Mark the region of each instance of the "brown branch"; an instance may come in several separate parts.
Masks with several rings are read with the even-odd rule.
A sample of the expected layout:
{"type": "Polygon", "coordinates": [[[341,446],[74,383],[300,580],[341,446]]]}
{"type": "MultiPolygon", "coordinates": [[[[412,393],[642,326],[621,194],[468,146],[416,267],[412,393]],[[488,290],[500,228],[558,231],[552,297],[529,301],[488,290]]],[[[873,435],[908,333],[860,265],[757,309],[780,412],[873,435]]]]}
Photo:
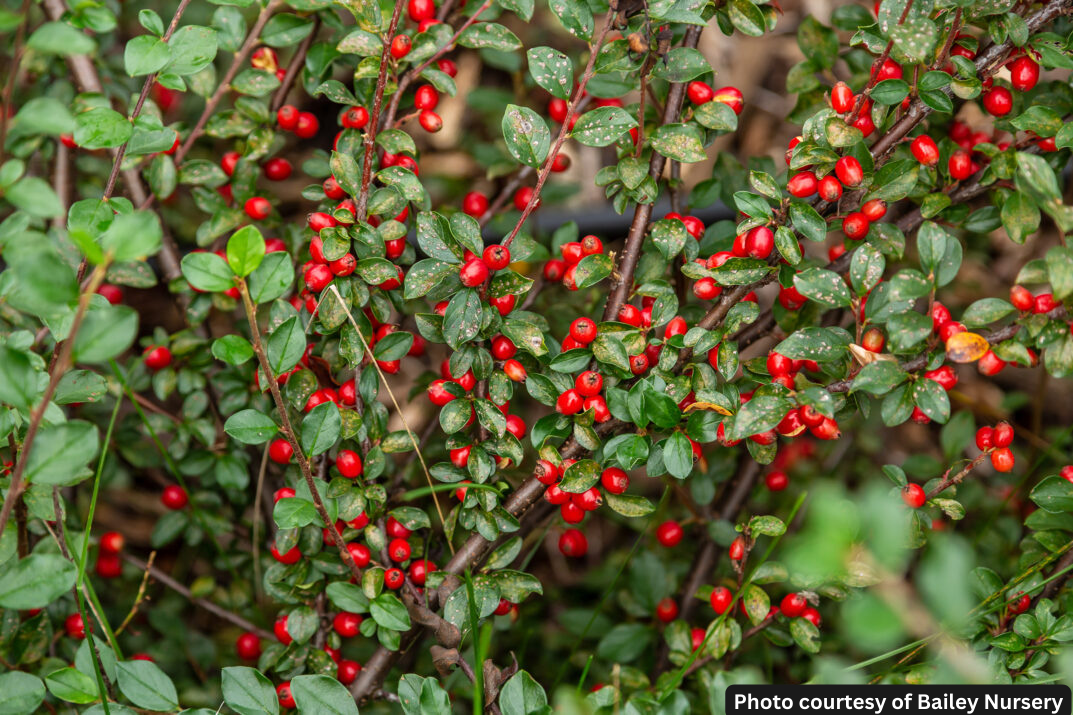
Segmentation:
{"type": "Polygon", "coordinates": [[[955,474],[951,475],[952,468],[948,469],[944,474],[940,483],[926,495],[929,500],[934,498],[950,487],[960,484],[969,473],[983,462],[988,456],[988,452],[983,452],[972,460],[961,470],[955,474]]]}
{"type": "Polygon", "coordinates": [[[19,66],[24,52],[24,43],[26,27],[29,23],[30,0],[23,0],[20,12],[22,19],[17,28],[13,48],[13,52],[9,70],[9,75],[3,90],[2,100],[0,100],[0,162],[3,162],[8,126],[8,115],[11,104],[19,70],[19,66]]]}
{"type": "MultiPolygon", "coordinates": [[[[876,168],[882,165],[900,141],[922,120],[933,111],[918,98],[914,100],[906,112],[872,148],[876,168]]],[[[1010,39],[1003,43],[993,45],[975,58],[974,65],[980,78],[985,79],[995,74],[1016,47],[1010,39]]],[[[1073,0],[1055,0],[1025,18],[1028,32],[1032,33],[1064,14],[1068,13],[1073,4],[1073,0]]],[[[954,92],[950,87],[945,87],[940,90],[949,96],[954,92]]]]}
{"type": "MultiPolygon", "coordinates": [[[[113,165],[102,199],[106,201],[111,198],[129,140],[119,147],[115,154],[113,165]]],[[[146,77],[132,113],[128,119],[133,123],[139,115],[151,88],[157,77],[155,72],[146,77]]],[[[168,28],[162,39],[165,43],[169,40],[175,29],[190,0],[181,0],[170,23],[168,28]]]]}
{"type": "Polygon", "coordinates": [[[596,58],[606,38],[614,24],[614,20],[617,14],[617,3],[613,3],[607,14],[604,26],[591,50],[587,65],[570,102],[557,138],[547,156],[540,172],[532,195],[514,228],[502,244],[508,248],[529,216],[534,211],[539,200],[540,193],[550,173],[555,160],[568,134],[572,119],[575,115],[586,88],[594,73],[596,58]]]}
{"type": "Polygon", "coordinates": [[[104,280],[107,268],[107,262],[97,266],[93,273],[85,290],[81,293],[67,338],[59,346],[49,367],[49,381],[39,403],[33,410],[3,505],[0,509],[0,533],[3,533],[15,502],[26,487],[22,480],[31,451],[46,410],[51,401],[60,380],[71,366],[73,349],[77,335],[84,320],[91,299],[104,280]]]}
{"type": "Polygon", "coordinates": [[[281,421],[281,432],[290,444],[317,511],[339,552],[341,559],[359,582],[364,572],[356,564],[335,524],[334,520],[330,518],[316,484],[309,461],[303,451],[290,419],[287,406],[281,395],[276,377],[270,365],[261,337],[257,319],[256,307],[250,298],[247,282],[243,279],[238,279],[237,284],[247,317],[251,334],[251,342],[281,421]]]}
{"type": "Polygon", "coordinates": [[[319,15],[315,15],[312,31],[303,40],[299,45],[287,68],[280,86],[274,94],[270,107],[271,112],[274,116],[284,102],[302,68],[309,49],[320,27],[321,21],[319,15]]]}
{"type": "Polygon", "coordinates": [[[356,217],[360,220],[364,220],[366,211],[371,180],[371,173],[375,142],[379,124],[389,65],[389,52],[391,43],[396,32],[403,4],[402,2],[396,2],[387,34],[384,39],[377,82],[374,97],[373,107],[364,140],[364,152],[360,194],[356,206],[356,217]]]}
{"type": "MultiPolygon", "coordinates": [[[[395,92],[391,100],[383,122],[384,127],[394,126],[397,112],[402,96],[411,83],[426,69],[433,63],[452,49],[462,33],[469,27],[476,22],[481,14],[491,6],[493,0],[486,0],[483,4],[466,20],[446,43],[422,63],[407,71],[400,79],[395,92]]],[[[370,122],[370,126],[377,127],[375,113],[370,122]]],[[[400,123],[405,120],[399,120],[400,123]]]]}
{"type": "MultiPolygon", "coordinates": [[[[603,315],[603,320],[614,320],[620,309],[625,303],[632,288],[633,279],[653,209],[653,203],[644,203],[637,206],[631,223],[617,271],[603,315]]],[[[686,92],[686,83],[677,83],[671,85],[663,111],[662,124],[667,125],[676,122],[679,116],[686,92]]],[[[662,173],[667,159],[660,153],[653,151],[650,163],[649,175],[657,179],[662,173]]],[[[703,28],[697,25],[690,25],[686,31],[683,43],[683,47],[696,48],[703,28]]]]}
{"type": "Polygon", "coordinates": [[[146,590],[150,573],[157,553],[155,550],[150,552],[146,568],[143,572],[143,575],[134,601],[129,612],[120,625],[116,628],[115,633],[117,635],[122,632],[133,619],[137,613],[141,604],[146,598],[146,590]]]}
{"type": "Polygon", "coordinates": [[[205,610],[245,630],[253,633],[266,640],[275,640],[275,636],[270,632],[256,625],[239,615],[227,610],[208,600],[193,596],[190,589],[156,567],[126,553],[121,553],[121,558],[140,570],[149,574],[156,580],[189,600],[192,604],[205,610]]]}

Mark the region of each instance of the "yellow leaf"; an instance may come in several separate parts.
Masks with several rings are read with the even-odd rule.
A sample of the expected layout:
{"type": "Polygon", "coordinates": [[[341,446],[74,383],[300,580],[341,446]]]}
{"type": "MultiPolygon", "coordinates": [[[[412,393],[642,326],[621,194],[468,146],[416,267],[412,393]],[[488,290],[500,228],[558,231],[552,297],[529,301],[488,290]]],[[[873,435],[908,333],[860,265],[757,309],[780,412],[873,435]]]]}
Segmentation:
{"type": "Polygon", "coordinates": [[[956,363],[969,363],[979,360],[990,348],[988,341],[980,335],[972,332],[962,332],[954,335],[946,342],[945,346],[948,358],[956,363]]]}
{"type": "Polygon", "coordinates": [[[687,406],[684,411],[687,413],[694,410],[714,411],[725,416],[729,416],[734,414],[720,405],[709,402],[701,402],[697,401],[687,406]]]}

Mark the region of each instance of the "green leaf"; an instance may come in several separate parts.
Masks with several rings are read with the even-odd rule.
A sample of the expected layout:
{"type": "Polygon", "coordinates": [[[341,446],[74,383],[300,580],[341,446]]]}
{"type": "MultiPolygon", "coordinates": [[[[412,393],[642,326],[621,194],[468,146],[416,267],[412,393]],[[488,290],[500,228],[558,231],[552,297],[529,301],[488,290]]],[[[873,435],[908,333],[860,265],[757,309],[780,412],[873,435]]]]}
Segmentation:
{"type": "Polygon", "coordinates": [[[68,106],[54,97],[46,97],[42,96],[29,99],[22,104],[15,116],[13,127],[18,129],[28,134],[42,134],[59,135],[65,133],[73,133],[76,127],[75,121],[68,106]]]}
{"type": "MultiPolygon", "coordinates": [[[[563,99],[568,99],[573,85],[574,71],[572,62],[568,56],[550,47],[541,46],[528,49],[527,55],[529,71],[535,82],[554,96],[563,99]]],[[[530,0],[530,14],[532,11],[532,1],[530,0]]]]}
{"type": "Polygon", "coordinates": [[[549,6],[553,14],[571,34],[583,40],[590,40],[596,27],[592,12],[583,0],[549,0],[549,6]]]}
{"type": "Polygon", "coordinates": [[[515,50],[521,47],[522,43],[515,34],[502,25],[492,22],[479,22],[471,25],[462,32],[458,39],[458,44],[464,47],[479,49],[490,49],[505,52],[515,50]]]}
{"type": "Polygon", "coordinates": [[[685,248],[689,235],[682,221],[675,219],[661,219],[654,222],[651,234],[652,241],[663,256],[668,261],[679,253],[685,248]]]}
{"type": "Polygon", "coordinates": [[[967,327],[979,327],[988,325],[1005,317],[1015,312],[1014,306],[1005,300],[997,298],[985,298],[976,301],[969,305],[961,316],[961,322],[967,327]]]}
{"type": "MultiPolygon", "coordinates": [[[[58,554],[32,554],[26,557],[0,567],[0,607],[21,610],[43,608],[70,590],[74,586],[77,575],[77,569],[74,564],[58,554]]],[[[35,450],[41,448],[35,442],[35,450]]]]}
{"type": "Polygon", "coordinates": [[[567,468],[558,487],[566,492],[573,494],[579,494],[594,486],[600,480],[601,469],[599,464],[592,460],[580,460],[567,468]]]}
{"type": "Polygon", "coordinates": [[[119,688],[123,695],[136,705],[145,709],[166,711],[176,709],[178,705],[178,697],[174,685],[169,677],[154,662],[141,660],[117,662],[118,682],[119,688]]]}
{"type": "Polygon", "coordinates": [[[1073,484],[1063,478],[1055,476],[1049,476],[1034,487],[1030,494],[1031,500],[1044,510],[1051,513],[1073,512],[1073,484]]]}
{"type": "Polygon", "coordinates": [[[835,272],[819,268],[810,268],[794,276],[794,284],[798,291],[809,299],[828,307],[848,307],[852,301],[852,297],[843,279],[835,272]]]}
{"type": "Polygon", "coordinates": [[[92,53],[97,48],[97,43],[92,37],[64,22],[55,21],[42,24],[32,33],[26,43],[28,48],[44,54],[75,55],[92,53]]]}
{"type": "Polygon", "coordinates": [[[298,316],[293,316],[277,327],[268,338],[266,350],[269,365],[273,371],[273,377],[278,377],[296,365],[307,347],[305,334],[298,316]]]}
{"type": "Polygon", "coordinates": [[[134,77],[151,74],[162,70],[170,60],[170,51],[168,45],[156,37],[149,35],[143,35],[134,38],[127,42],[124,53],[124,67],[129,76],[134,77]]]}
{"type": "Polygon", "coordinates": [[[130,138],[133,132],[133,125],[126,117],[111,109],[104,107],[97,107],[76,115],[76,128],[74,134],[74,138],[79,147],[88,150],[120,146],[130,138]]]}
{"type": "Polygon", "coordinates": [[[825,221],[813,207],[800,201],[791,201],[789,212],[793,228],[809,241],[820,242],[826,240],[827,226],[825,221]]]}
{"type": "Polygon", "coordinates": [[[370,613],[373,619],[380,627],[398,631],[407,631],[411,626],[410,618],[403,603],[393,594],[384,592],[370,602],[370,613]]]}
{"type": "Polygon", "coordinates": [[[757,6],[748,0],[732,0],[728,3],[729,15],[732,25],[746,35],[754,37],[762,36],[766,26],[763,13],[757,6]]]}
{"type": "Polygon", "coordinates": [[[691,444],[688,437],[681,432],[676,431],[665,442],[663,448],[663,459],[669,473],[677,479],[684,479],[689,476],[693,469],[693,453],[691,444]]]}
{"type": "Polygon", "coordinates": [[[97,456],[100,447],[97,427],[89,422],[78,420],[72,420],[65,423],[47,425],[40,430],[27,459],[27,464],[24,476],[27,482],[63,486],[71,485],[89,476],[86,465],[97,456]]]}
{"type": "Polygon", "coordinates": [[[171,61],[167,69],[168,73],[182,76],[196,74],[210,65],[215,57],[218,49],[216,32],[210,28],[201,26],[189,25],[178,29],[172,36],[168,43],[171,51],[171,61]]]}
{"type": "MultiPolygon", "coordinates": [[[[248,280],[250,296],[254,303],[258,304],[274,300],[288,291],[294,281],[294,265],[289,254],[284,251],[278,251],[265,256],[258,268],[251,274],[248,280]]],[[[184,264],[184,276],[186,272],[184,264]]]]}
{"type": "Polygon", "coordinates": [[[647,515],[655,511],[655,505],[648,499],[640,495],[622,494],[614,494],[607,492],[604,496],[605,501],[610,508],[617,513],[629,517],[638,517],[647,515]]]}
{"type": "Polygon", "coordinates": [[[14,349],[8,346],[0,346],[0,402],[22,409],[27,410],[35,403],[38,394],[36,372],[26,352],[14,349]]]}
{"type": "Polygon", "coordinates": [[[808,653],[818,653],[820,650],[820,644],[819,640],[820,636],[819,629],[809,621],[806,618],[793,618],[790,623],[790,629],[791,635],[798,646],[808,653]]]}
{"type": "Polygon", "coordinates": [[[274,436],[279,429],[271,418],[258,410],[247,409],[239,412],[228,418],[224,426],[225,432],[234,439],[244,444],[262,444],[274,436]]]}
{"type": "Polygon", "coordinates": [[[697,78],[712,71],[711,65],[702,53],[696,49],[687,47],[675,47],[668,52],[664,59],[656,64],[652,72],[652,76],[674,83],[683,83],[697,78]]]}
{"type": "Polygon", "coordinates": [[[821,362],[828,362],[840,359],[847,353],[850,340],[848,335],[843,331],[829,328],[809,327],[796,330],[787,338],[778,344],[775,351],[793,359],[809,359],[821,362]]]}
{"type": "Polygon", "coordinates": [[[651,140],[652,147],[661,154],[668,158],[684,163],[693,163],[703,161],[707,159],[703,144],[703,138],[700,131],[694,126],[689,124],[666,124],[658,128],[651,140]]]}
{"type": "Polygon", "coordinates": [[[51,693],[56,697],[67,702],[82,704],[93,702],[99,698],[96,681],[92,678],[73,667],[67,667],[53,672],[46,676],[45,683],[51,693]]]}
{"type": "Polygon", "coordinates": [[[123,262],[135,260],[141,260],[158,252],[161,246],[162,234],[159,218],[154,211],[138,211],[131,214],[118,215],[102,236],[100,242],[102,249],[113,257],[116,262],[123,262]]]}
{"type": "Polygon", "coordinates": [[[214,357],[231,365],[241,365],[254,357],[254,351],[248,340],[239,335],[231,334],[217,339],[213,342],[211,350],[214,357]]]}
{"type": "MultiPolygon", "coordinates": [[[[455,294],[449,303],[444,317],[443,332],[449,346],[457,350],[463,343],[476,336],[480,328],[482,311],[482,303],[477,291],[473,289],[464,289],[455,294]]],[[[518,341],[513,340],[517,345],[522,346],[518,341]]]]}
{"type": "Polygon", "coordinates": [[[543,713],[547,706],[548,700],[545,692],[541,685],[525,671],[521,670],[512,676],[503,686],[499,695],[499,706],[503,715],[530,715],[534,713],[543,713]]]}
{"type": "Polygon", "coordinates": [[[930,418],[939,423],[944,423],[949,419],[950,411],[950,403],[946,392],[936,381],[926,379],[916,381],[913,386],[913,396],[915,404],[930,418]]]}
{"type": "Polygon", "coordinates": [[[241,666],[224,667],[222,674],[222,690],[225,703],[240,715],[277,715],[279,711],[278,699],[271,681],[254,668],[241,666]]]}
{"type": "MultiPolygon", "coordinates": [[[[193,288],[206,292],[223,292],[234,286],[234,278],[231,269],[225,260],[214,253],[201,252],[190,253],[183,257],[181,264],[183,275],[193,288]]],[[[283,251],[278,253],[286,255],[283,251]]]]}
{"type": "Polygon", "coordinates": [[[636,119],[620,107],[599,107],[580,115],[571,132],[571,138],[587,146],[601,147],[610,145],[619,139],[625,133],[637,125],[636,119]]]}
{"type": "Polygon", "coordinates": [[[346,687],[335,678],[324,675],[300,675],[290,681],[292,694],[295,700],[299,713],[334,715],[358,715],[358,709],[353,696],[346,687]]]}
{"type": "Polygon", "coordinates": [[[1045,257],[1049,281],[1053,291],[1054,298],[1059,301],[1064,301],[1073,294],[1073,250],[1065,246],[1055,246],[1049,249],[1045,257]]]}
{"type": "Polygon", "coordinates": [[[551,142],[550,132],[543,118],[534,111],[526,107],[507,104],[501,124],[508,151],[518,161],[529,166],[538,167],[547,157],[551,142]]]}
{"type": "MultiPolygon", "coordinates": [[[[457,263],[450,263],[430,258],[421,260],[414,264],[406,274],[404,282],[404,298],[408,300],[421,297],[453,276],[457,277],[459,269],[457,263]]],[[[495,286],[495,277],[491,286],[495,286]]]]}
{"type": "Polygon", "coordinates": [[[852,391],[864,391],[877,396],[885,394],[906,379],[907,375],[895,362],[886,360],[876,360],[864,366],[854,379],[851,387],[852,391]]]}
{"type": "Polygon", "coordinates": [[[46,688],[39,677],[20,671],[8,671],[0,674],[0,692],[4,693],[4,698],[0,705],[0,715],[19,715],[36,712],[46,696],[46,688]]]}
{"type": "Polygon", "coordinates": [[[327,401],[313,408],[302,420],[299,442],[304,452],[309,456],[316,456],[330,449],[339,438],[342,426],[341,416],[337,405],[331,401],[327,401]]]}
{"type": "Polygon", "coordinates": [[[301,528],[317,522],[319,518],[316,508],[312,502],[306,499],[295,497],[285,497],[276,502],[273,511],[273,518],[278,528],[282,529],[301,528]]]}
{"type": "Polygon", "coordinates": [[[104,362],[118,355],[131,346],[137,331],[138,321],[138,313],[130,306],[102,304],[94,302],[86,314],[81,329],[75,339],[73,354],[77,362],[96,363],[104,362]]]}
{"type": "Polygon", "coordinates": [[[1041,218],[1040,210],[1035,200],[1029,195],[1016,192],[1009,195],[1002,205],[1000,211],[1001,221],[1011,240],[1019,244],[1023,244],[1027,238],[1039,229],[1041,218]]]}
{"type": "Polygon", "coordinates": [[[40,177],[25,177],[7,190],[4,196],[11,204],[35,217],[44,218],[51,218],[63,215],[63,207],[58,197],[50,184],[40,177]]]}

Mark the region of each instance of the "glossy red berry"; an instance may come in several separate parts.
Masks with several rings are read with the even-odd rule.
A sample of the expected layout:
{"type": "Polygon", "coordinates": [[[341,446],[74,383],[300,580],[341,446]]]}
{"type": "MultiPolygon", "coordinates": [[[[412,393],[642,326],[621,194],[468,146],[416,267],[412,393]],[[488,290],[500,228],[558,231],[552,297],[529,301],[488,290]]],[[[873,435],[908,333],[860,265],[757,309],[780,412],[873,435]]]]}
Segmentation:
{"type": "Polygon", "coordinates": [[[439,132],[443,126],[443,122],[441,117],[435,112],[427,109],[420,112],[418,119],[419,123],[426,132],[433,133],[439,132]]]}
{"type": "Polygon", "coordinates": [[[1010,77],[1011,86],[1018,91],[1024,92],[1029,91],[1035,87],[1039,79],[1040,73],[1040,66],[1031,57],[1025,56],[1021,56],[1014,60],[1009,65],[1010,77]]]}
{"type": "Polygon", "coordinates": [[[460,280],[464,286],[470,287],[474,287],[482,285],[488,277],[489,273],[488,267],[480,258],[473,258],[463,264],[460,270],[459,275],[460,280]]]}
{"type": "Polygon", "coordinates": [[[1014,285],[1010,290],[1010,301],[1017,310],[1024,312],[1030,311],[1033,307],[1034,303],[1034,298],[1031,292],[1022,286],[1018,285],[1014,285]]]}
{"type": "Polygon", "coordinates": [[[718,615],[726,613],[731,606],[733,599],[733,594],[727,587],[719,586],[713,589],[709,598],[710,604],[714,612],[718,615]]]}
{"type": "Polygon", "coordinates": [[[822,178],[819,183],[818,189],[818,193],[821,199],[827,202],[832,203],[838,201],[841,197],[843,193],[843,186],[835,176],[829,175],[822,178]]]}
{"type": "Polygon", "coordinates": [[[1005,473],[1012,470],[1015,463],[1015,459],[1011,450],[1007,447],[1000,447],[991,452],[990,457],[993,468],[997,471],[1005,473]]]}
{"type": "Polygon", "coordinates": [[[411,547],[408,541],[400,538],[396,538],[389,543],[387,551],[390,559],[398,563],[402,563],[410,559],[411,553],[411,547]]]}
{"type": "Polygon", "coordinates": [[[177,485],[169,485],[163,489],[161,496],[161,500],[164,506],[170,510],[176,510],[183,509],[188,503],[188,496],[185,490],[181,487],[177,485]]]}
{"type": "Polygon", "coordinates": [[[286,464],[290,462],[293,456],[293,446],[285,439],[279,438],[272,441],[269,447],[269,458],[274,462],[278,464],[286,464]]]}
{"type": "Polygon", "coordinates": [[[911,508],[916,509],[920,508],[925,504],[927,497],[923,488],[918,484],[910,483],[903,488],[901,496],[904,503],[911,508]]]}
{"type": "Polygon", "coordinates": [[[581,394],[576,389],[569,389],[564,392],[557,398],[556,405],[556,410],[560,413],[567,416],[575,414],[582,409],[584,400],[581,394]]]}
{"type": "Polygon", "coordinates": [[[341,637],[350,638],[357,636],[359,633],[359,628],[364,618],[359,614],[347,612],[338,612],[333,619],[333,628],[341,637]]]}
{"type": "Polygon", "coordinates": [[[915,138],[911,144],[911,152],[918,162],[926,166],[935,166],[939,161],[939,150],[935,141],[929,135],[920,135],[915,138]]]}
{"type": "Polygon", "coordinates": [[[740,90],[732,86],[716,89],[712,100],[730,106],[736,115],[740,115],[744,107],[744,103],[743,96],[740,90]]]}
{"type": "Polygon", "coordinates": [[[835,112],[841,114],[845,114],[852,110],[854,101],[854,94],[848,85],[844,82],[840,81],[834,85],[831,91],[831,105],[835,112]]]}
{"type": "Polygon", "coordinates": [[[835,167],[835,172],[839,181],[846,187],[855,187],[863,181],[863,169],[860,163],[855,157],[849,156],[844,156],[837,161],[835,167]]]}
{"type": "Polygon", "coordinates": [[[253,220],[262,220],[268,217],[271,212],[271,204],[266,198],[260,197],[252,197],[245,202],[244,209],[246,214],[253,220]]]}
{"type": "Polygon", "coordinates": [[[172,360],[172,355],[169,349],[165,346],[151,346],[144,352],[144,362],[147,368],[154,371],[157,371],[169,366],[172,360]]]}
{"type": "Polygon", "coordinates": [[[973,163],[969,152],[960,149],[952,153],[948,161],[948,170],[952,179],[960,181],[969,178],[973,172],[973,163]]]}
{"type": "Polygon", "coordinates": [[[588,549],[588,543],[586,538],[582,532],[576,529],[566,529],[560,537],[558,546],[560,551],[564,556],[578,558],[585,556],[588,549]]]}
{"type": "Polygon", "coordinates": [[[766,260],[771,254],[774,248],[774,234],[771,229],[766,226],[760,226],[752,228],[746,236],[745,243],[745,250],[748,257],[761,260],[766,260]]]}
{"type": "Polygon", "coordinates": [[[601,484],[605,490],[612,494],[622,494],[627,490],[630,482],[629,478],[625,471],[617,467],[610,467],[602,471],[601,478],[601,484]]]}
{"type": "Polygon", "coordinates": [[[706,83],[699,81],[691,81],[687,87],[687,96],[692,103],[699,105],[712,101],[715,95],[714,90],[706,83]]]}
{"type": "Polygon", "coordinates": [[[659,601],[656,607],[656,615],[659,620],[664,623],[668,623],[674,620],[678,615],[678,606],[674,599],[669,597],[665,597],[659,601]]]}
{"type": "Polygon", "coordinates": [[[341,475],[347,478],[353,479],[361,475],[363,470],[363,466],[361,458],[357,453],[351,450],[344,449],[339,451],[336,457],[336,466],[341,475]]]}
{"type": "Polygon", "coordinates": [[[236,652],[239,658],[250,661],[257,660],[260,656],[262,651],[261,640],[255,633],[246,632],[239,636],[236,642],[236,652]]]}
{"type": "Polygon", "coordinates": [[[986,91],[983,96],[983,104],[986,111],[993,116],[1005,116],[1011,112],[1013,100],[1010,90],[1000,86],[986,91]]]}
{"type": "Polygon", "coordinates": [[[564,121],[568,112],[568,105],[565,100],[558,98],[553,98],[548,105],[548,114],[551,119],[560,123],[564,121]]]}
{"type": "Polygon", "coordinates": [[[85,626],[82,617],[79,613],[72,613],[65,619],[64,626],[65,631],[69,637],[81,640],[85,638],[85,626]]]}
{"type": "Polygon", "coordinates": [[[581,317],[574,320],[569,328],[570,336],[580,343],[586,345],[592,342],[597,336],[597,328],[596,324],[592,319],[585,317],[581,317]]]}
{"type": "Polygon", "coordinates": [[[842,228],[844,234],[849,238],[853,240],[862,240],[868,233],[870,225],[868,220],[862,212],[854,212],[845,217],[842,228]]]}
{"type": "Polygon", "coordinates": [[[811,171],[801,171],[790,178],[787,183],[787,191],[793,196],[799,198],[806,198],[812,196],[817,192],[818,182],[815,174],[811,171]]]}
{"type": "Polygon", "coordinates": [[[507,267],[511,262],[509,248],[498,244],[485,247],[482,257],[484,262],[490,270],[501,270],[507,267]]]}
{"type": "Polygon", "coordinates": [[[745,539],[739,535],[732,542],[728,550],[728,558],[733,561],[740,561],[744,557],[745,551],[745,539]]]}
{"type": "Polygon", "coordinates": [[[780,604],[780,610],[787,618],[795,618],[801,616],[804,611],[807,607],[808,603],[804,596],[798,593],[793,593],[785,595],[780,604]]]}
{"type": "Polygon", "coordinates": [[[292,547],[289,551],[283,553],[279,551],[274,543],[270,548],[270,553],[275,560],[281,564],[290,565],[297,563],[302,557],[301,552],[297,546],[292,547]]]}
{"type": "Polygon", "coordinates": [[[286,131],[294,131],[298,124],[300,111],[292,105],[283,105],[277,112],[277,123],[280,128],[286,131]]]}
{"type": "Polygon", "coordinates": [[[1014,429],[1008,422],[1001,422],[994,426],[992,433],[992,440],[993,446],[998,448],[1007,447],[1013,442],[1014,434],[1014,429]]]}
{"type": "Polygon", "coordinates": [[[400,34],[393,37],[390,47],[390,54],[396,59],[400,59],[410,52],[412,45],[412,41],[408,35],[400,34]]]}
{"type": "Polygon", "coordinates": [[[316,135],[319,130],[319,121],[315,115],[309,112],[301,112],[298,117],[294,132],[298,137],[306,139],[311,138],[316,135]]]}
{"type": "Polygon", "coordinates": [[[264,166],[264,173],[267,178],[272,181],[281,181],[286,179],[292,174],[292,166],[290,162],[280,156],[267,161],[264,166]]]}
{"type": "Polygon", "coordinates": [[[280,707],[292,709],[296,707],[296,702],[292,694],[292,693],[289,681],[280,684],[276,689],[277,696],[280,707]]]}
{"type": "Polygon", "coordinates": [[[765,486],[771,491],[775,492],[785,490],[789,483],[788,475],[783,471],[777,470],[769,473],[765,476],[765,486]]]}
{"type": "Polygon", "coordinates": [[[885,216],[887,208],[885,202],[879,199],[873,199],[868,201],[861,207],[861,211],[870,222],[877,222],[885,216]]]}
{"type": "Polygon", "coordinates": [[[656,532],[657,539],[661,545],[668,548],[673,547],[680,543],[684,535],[684,531],[680,524],[674,521],[665,521],[657,527],[656,532]]]}
{"type": "Polygon", "coordinates": [[[361,106],[352,106],[345,111],[342,118],[342,125],[344,128],[361,129],[365,127],[369,120],[369,114],[365,107],[361,106]]]}

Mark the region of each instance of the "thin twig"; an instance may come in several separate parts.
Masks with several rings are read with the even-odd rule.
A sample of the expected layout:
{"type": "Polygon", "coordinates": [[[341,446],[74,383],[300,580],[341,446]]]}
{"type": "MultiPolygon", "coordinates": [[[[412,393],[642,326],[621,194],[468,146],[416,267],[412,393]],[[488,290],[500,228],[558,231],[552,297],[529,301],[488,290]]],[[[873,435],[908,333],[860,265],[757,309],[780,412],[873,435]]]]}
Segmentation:
{"type": "Polygon", "coordinates": [[[316,36],[321,24],[320,16],[315,14],[312,31],[303,40],[298,47],[287,68],[280,87],[276,91],[270,106],[270,111],[274,115],[283,104],[304,64],[309,49],[316,36]]]}
{"type": "Polygon", "coordinates": [[[275,636],[270,632],[256,625],[239,615],[227,610],[208,600],[193,596],[190,589],[156,567],[126,553],[122,553],[121,558],[139,569],[151,575],[154,579],[188,599],[191,603],[245,630],[253,633],[266,640],[274,640],[275,636]]]}
{"type": "Polygon", "coordinates": [[[0,100],[0,164],[3,160],[8,126],[8,116],[17,79],[20,64],[24,50],[23,44],[25,36],[26,27],[29,22],[30,0],[23,0],[20,12],[22,19],[17,26],[8,78],[3,90],[2,102],[0,100]]]}
{"type": "Polygon", "coordinates": [[[362,221],[365,217],[371,181],[371,173],[375,142],[379,124],[388,71],[390,65],[389,54],[390,45],[396,32],[403,4],[402,2],[396,2],[387,34],[384,36],[377,82],[375,90],[373,107],[364,140],[364,151],[361,187],[356,206],[356,216],[362,221]]]}
{"type": "Polygon", "coordinates": [[[127,615],[115,631],[116,636],[122,632],[129,623],[131,622],[138,611],[140,604],[146,599],[146,590],[150,573],[157,553],[155,550],[150,552],[146,567],[143,571],[143,575],[133,604],[127,615]]]}

